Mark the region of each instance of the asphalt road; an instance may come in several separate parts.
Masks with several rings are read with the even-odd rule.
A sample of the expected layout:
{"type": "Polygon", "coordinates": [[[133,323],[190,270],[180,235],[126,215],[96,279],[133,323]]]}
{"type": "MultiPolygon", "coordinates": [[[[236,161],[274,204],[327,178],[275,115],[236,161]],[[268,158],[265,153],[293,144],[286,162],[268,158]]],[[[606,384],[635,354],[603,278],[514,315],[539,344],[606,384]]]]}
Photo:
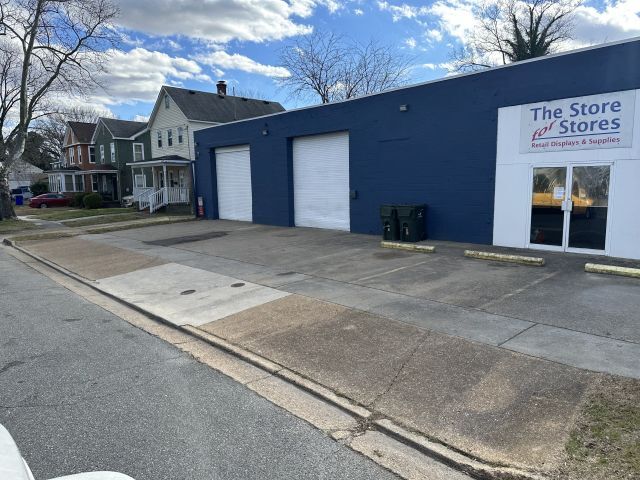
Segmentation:
{"type": "Polygon", "coordinates": [[[0,422],[11,432],[38,480],[85,471],[112,470],[123,472],[138,480],[257,479],[390,479],[397,478],[364,457],[333,441],[321,432],[263,399],[241,385],[209,368],[167,343],[131,326],[127,322],[74,294],[10,256],[0,248],[0,422]]]}

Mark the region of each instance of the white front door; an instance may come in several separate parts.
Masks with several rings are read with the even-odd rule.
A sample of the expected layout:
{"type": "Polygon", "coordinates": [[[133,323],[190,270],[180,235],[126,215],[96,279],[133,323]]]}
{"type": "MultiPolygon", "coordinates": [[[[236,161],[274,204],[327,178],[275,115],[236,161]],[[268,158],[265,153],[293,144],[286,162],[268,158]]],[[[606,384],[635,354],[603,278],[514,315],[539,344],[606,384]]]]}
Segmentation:
{"type": "Polygon", "coordinates": [[[302,226],[350,231],[349,160],[349,132],[334,133],[295,138],[293,142],[294,211],[295,225],[302,226]]]}
{"type": "Polygon", "coordinates": [[[250,150],[248,145],[220,148],[215,150],[219,218],[224,219],[242,221],[252,221],[252,192],[250,150]]]}
{"type": "Polygon", "coordinates": [[[532,168],[530,228],[529,247],[550,250],[601,253],[607,253],[607,230],[609,214],[609,196],[611,173],[611,165],[574,165],[564,166],[541,166],[532,168]]]}

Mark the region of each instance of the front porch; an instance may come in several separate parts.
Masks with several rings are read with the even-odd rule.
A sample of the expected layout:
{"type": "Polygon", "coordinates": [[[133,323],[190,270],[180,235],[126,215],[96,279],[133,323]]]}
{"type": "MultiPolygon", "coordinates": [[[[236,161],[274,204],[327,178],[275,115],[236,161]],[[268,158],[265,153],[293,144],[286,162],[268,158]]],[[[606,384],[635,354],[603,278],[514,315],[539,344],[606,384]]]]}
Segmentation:
{"type": "Polygon", "coordinates": [[[192,193],[192,161],[176,156],[174,157],[163,157],[146,161],[127,163],[132,169],[133,187],[133,202],[138,204],[139,210],[148,209],[152,213],[163,207],[174,205],[189,205],[193,204],[192,193]]]}
{"type": "Polygon", "coordinates": [[[83,170],[71,167],[47,172],[48,177],[49,191],[52,192],[70,195],[77,193],[88,193],[95,192],[99,193],[105,202],[117,202],[120,200],[118,187],[119,181],[119,175],[117,170],[113,169],[105,169],[83,170]]]}

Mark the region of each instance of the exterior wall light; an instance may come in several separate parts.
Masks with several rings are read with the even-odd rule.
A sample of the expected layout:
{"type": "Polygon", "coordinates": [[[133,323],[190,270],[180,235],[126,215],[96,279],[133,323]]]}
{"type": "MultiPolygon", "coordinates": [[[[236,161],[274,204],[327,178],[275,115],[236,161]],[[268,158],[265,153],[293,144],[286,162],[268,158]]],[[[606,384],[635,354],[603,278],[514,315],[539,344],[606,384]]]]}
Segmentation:
{"type": "Polygon", "coordinates": [[[405,112],[408,111],[409,107],[408,104],[401,104],[399,108],[399,109],[401,112],[405,112]]]}
{"type": "Polygon", "coordinates": [[[264,136],[268,136],[269,134],[269,130],[266,128],[265,127],[262,131],[262,135],[264,136]]]}

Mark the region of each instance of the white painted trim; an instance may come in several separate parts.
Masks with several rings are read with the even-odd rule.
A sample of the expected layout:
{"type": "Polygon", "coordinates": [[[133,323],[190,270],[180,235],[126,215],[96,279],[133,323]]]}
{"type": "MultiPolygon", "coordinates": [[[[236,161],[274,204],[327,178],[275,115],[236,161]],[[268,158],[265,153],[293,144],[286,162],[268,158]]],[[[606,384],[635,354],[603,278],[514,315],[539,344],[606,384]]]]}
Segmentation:
{"type": "Polygon", "coordinates": [[[134,177],[134,187],[137,188],[147,188],[146,183],[146,176],[143,172],[142,174],[135,174],[134,177]],[[142,177],[143,181],[142,184],[144,185],[138,187],[137,182],[138,177],[142,177]]]}
{"type": "Polygon", "coordinates": [[[144,143],[142,142],[134,142],[132,145],[133,158],[134,162],[136,162],[135,153],[135,147],[136,145],[140,145],[142,148],[142,160],[137,160],[139,161],[143,161],[145,160],[144,143]]]}
{"type": "Polygon", "coordinates": [[[613,177],[615,169],[615,162],[594,163],[584,162],[574,162],[562,164],[558,163],[549,164],[547,163],[532,163],[529,167],[529,199],[527,216],[526,243],[526,248],[532,249],[585,254],[610,255],[611,223],[612,200],[615,196],[613,191],[615,188],[615,183],[613,177]],[[573,169],[576,167],[588,167],[590,166],[596,167],[601,166],[608,166],[610,170],[608,199],[607,208],[607,217],[605,243],[604,250],[587,249],[583,248],[569,247],[569,240],[571,224],[571,212],[567,211],[563,211],[563,232],[562,245],[560,246],[538,244],[530,242],[532,204],[533,172],[535,168],[566,168],[565,189],[565,198],[572,195],[572,190],[570,187],[573,183],[573,169]]]}

